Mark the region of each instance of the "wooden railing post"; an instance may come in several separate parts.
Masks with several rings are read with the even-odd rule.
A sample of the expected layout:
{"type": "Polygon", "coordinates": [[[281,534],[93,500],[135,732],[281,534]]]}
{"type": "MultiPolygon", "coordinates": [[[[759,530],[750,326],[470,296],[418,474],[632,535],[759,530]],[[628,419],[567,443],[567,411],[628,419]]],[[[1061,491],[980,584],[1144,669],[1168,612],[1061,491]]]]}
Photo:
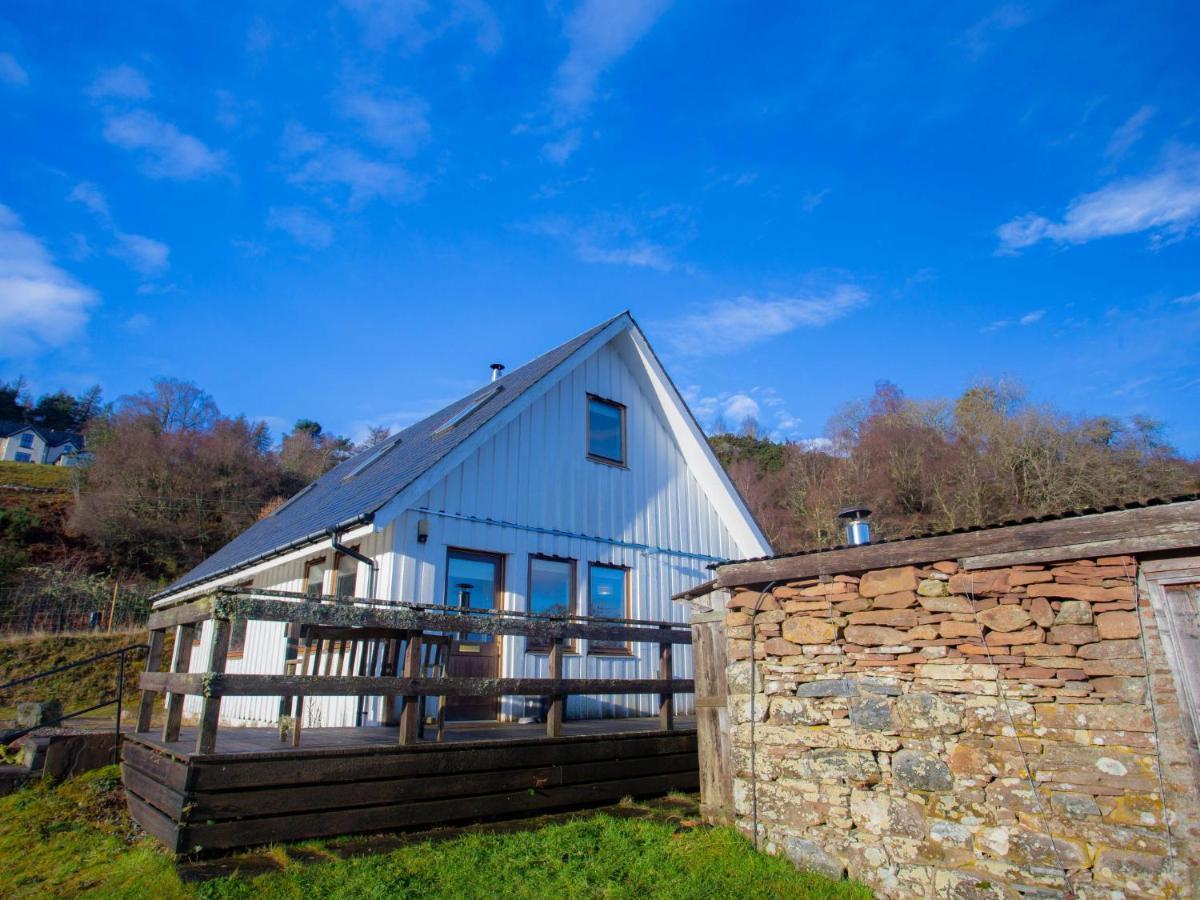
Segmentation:
{"type": "MultiPolygon", "coordinates": [[[[669,691],[660,694],[659,711],[660,728],[665,731],[673,730],[673,694],[669,691]]],[[[659,679],[668,680],[673,678],[672,667],[672,644],[663,642],[659,646],[659,679]]]]}
{"type": "MultiPolygon", "coordinates": [[[[285,649],[283,675],[295,674],[297,667],[298,647],[301,628],[300,624],[290,623],[286,626],[285,649]]],[[[280,742],[286,741],[288,736],[287,724],[288,720],[294,720],[292,715],[294,703],[294,698],[290,696],[280,696],[278,713],[280,742]]]]}
{"type": "MultiPolygon", "coordinates": [[[[395,677],[399,670],[400,639],[388,639],[381,674],[386,677],[395,677]]],[[[383,695],[382,700],[382,725],[387,726],[394,726],[398,725],[397,699],[395,695],[383,695]]]]}
{"type": "MultiPolygon", "coordinates": [[[[215,749],[221,702],[221,697],[204,695],[202,699],[195,753],[202,754],[212,753],[215,749]]],[[[223,674],[225,670],[231,631],[231,621],[223,618],[213,618],[213,633],[206,672],[212,674],[223,674]]]]}
{"type": "MultiPolygon", "coordinates": [[[[165,629],[150,630],[145,668],[145,672],[157,672],[161,670],[163,650],[165,641],[165,629]]],[[[135,731],[139,733],[150,732],[152,715],[157,697],[157,691],[142,690],[141,694],[135,731]]]]}
{"type": "MultiPolygon", "coordinates": [[[[424,704],[423,697],[405,695],[400,715],[399,732],[399,744],[406,745],[416,743],[418,736],[418,721],[424,704]]],[[[414,630],[409,633],[404,659],[403,678],[419,678],[421,667],[421,654],[422,632],[414,630]]]]}
{"type": "MultiPolygon", "coordinates": [[[[170,670],[173,673],[187,673],[190,668],[193,642],[196,630],[196,622],[177,626],[170,670]]],[[[184,694],[168,693],[166,697],[166,712],[161,739],[168,743],[178,740],[185,698],[184,694]]]]}
{"type": "MultiPolygon", "coordinates": [[[[564,714],[565,699],[562,695],[554,694],[549,697],[549,701],[546,719],[546,731],[547,737],[561,737],[564,714]]],[[[548,677],[557,681],[561,680],[563,675],[563,639],[559,637],[553,637],[548,658],[548,677]]]]}

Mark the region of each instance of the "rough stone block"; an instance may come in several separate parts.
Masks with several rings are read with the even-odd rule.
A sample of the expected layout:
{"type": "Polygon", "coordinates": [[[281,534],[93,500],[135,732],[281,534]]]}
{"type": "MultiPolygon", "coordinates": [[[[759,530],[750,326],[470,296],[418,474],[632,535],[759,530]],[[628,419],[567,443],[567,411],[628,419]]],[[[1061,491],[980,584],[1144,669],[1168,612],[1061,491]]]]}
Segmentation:
{"type": "Polygon", "coordinates": [[[1100,614],[1096,619],[1095,623],[1102,639],[1122,639],[1135,638],[1140,635],[1140,629],[1138,616],[1136,612],[1127,612],[1115,611],[1100,614]]]}
{"type": "Polygon", "coordinates": [[[1019,631],[1033,622],[1032,618],[1028,612],[1019,606],[1013,605],[1001,605],[979,613],[977,619],[991,630],[1005,633],[1019,631]]]}
{"type": "Polygon", "coordinates": [[[1076,655],[1081,659],[1142,659],[1142,649],[1139,640],[1127,639],[1125,640],[1106,640],[1080,646],[1076,655]]]}
{"type": "Polygon", "coordinates": [[[1055,625],[1050,629],[1049,638],[1051,643],[1079,645],[1093,643],[1099,640],[1099,631],[1092,625],[1072,624],[1068,625],[1055,625]]]}
{"type": "Polygon", "coordinates": [[[896,783],[904,789],[916,791],[940,791],[947,790],[953,785],[953,777],[947,764],[934,755],[912,750],[901,750],[892,757],[892,772],[896,783]]]}
{"type": "Polygon", "coordinates": [[[782,629],[783,638],[793,644],[806,645],[822,645],[832,643],[837,638],[837,626],[827,619],[800,616],[789,618],[783,622],[782,629]]]}
{"type": "Polygon", "coordinates": [[[1122,849],[1106,848],[1098,852],[1093,868],[1093,877],[1098,883],[1115,885],[1134,893],[1145,895],[1153,893],[1153,881],[1160,873],[1165,862],[1164,857],[1122,849]]]}
{"type": "Polygon", "coordinates": [[[847,641],[864,646],[871,647],[883,645],[899,645],[904,644],[908,637],[906,632],[893,628],[871,625],[848,625],[845,630],[845,637],[847,641]]]}
{"type": "Polygon", "coordinates": [[[1007,593],[1009,569],[958,572],[949,579],[949,591],[953,594],[966,594],[977,595],[989,593],[1007,593]]]}
{"type": "Polygon", "coordinates": [[[840,880],[846,876],[846,865],[812,841],[797,837],[786,837],[781,844],[784,855],[799,868],[813,871],[833,880],[840,880]]]}
{"type": "Polygon", "coordinates": [[[848,616],[848,621],[851,625],[866,624],[882,625],[907,628],[915,627],[918,623],[918,610],[906,608],[907,609],[887,609],[875,610],[853,613],[848,616]]]}
{"type": "Polygon", "coordinates": [[[1089,585],[1066,584],[1052,582],[1048,583],[1030,585],[1027,589],[1027,596],[1038,596],[1061,599],[1097,602],[1128,600],[1134,599],[1132,587],[1107,588],[1089,585]]]}
{"type": "Polygon", "coordinates": [[[849,715],[850,721],[857,726],[868,730],[886,732],[895,730],[895,721],[892,702],[883,698],[870,698],[853,702],[850,708],[849,715]]]}
{"type": "Polygon", "coordinates": [[[915,591],[919,581],[916,568],[910,566],[878,570],[865,573],[861,578],[858,588],[859,594],[865,597],[874,597],[879,595],[905,591],[915,591]]]}
{"type": "Polygon", "coordinates": [[[967,597],[960,596],[949,596],[945,597],[919,597],[919,604],[928,611],[938,613],[965,613],[970,614],[975,612],[975,608],[967,597]]]}
{"type": "Polygon", "coordinates": [[[904,732],[916,736],[939,734],[946,735],[960,733],[963,729],[963,715],[961,705],[935,693],[925,692],[913,692],[901,696],[896,702],[895,710],[904,732]]]}
{"type": "Polygon", "coordinates": [[[899,609],[913,607],[917,602],[917,594],[911,590],[892,593],[882,594],[873,599],[873,609],[899,609]]]}
{"type": "Polygon", "coordinates": [[[929,597],[937,597],[946,596],[949,592],[947,582],[938,579],[930,578],[920,580],[917,587],[917,593],[922,596],[929,597]]]}

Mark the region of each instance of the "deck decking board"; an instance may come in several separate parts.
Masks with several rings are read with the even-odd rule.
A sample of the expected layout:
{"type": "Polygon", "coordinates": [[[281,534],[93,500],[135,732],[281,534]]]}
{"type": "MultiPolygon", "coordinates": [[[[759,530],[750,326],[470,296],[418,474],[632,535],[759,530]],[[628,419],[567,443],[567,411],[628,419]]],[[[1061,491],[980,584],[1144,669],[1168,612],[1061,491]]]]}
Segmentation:
{"type": "Polygon", "coordinates": [[[396,744],[396,728],[312,729],[305,732],[305,746],[297,749],[279,741],[277,729],[224,729],[213,753],[195,753],[194,729],[182,729],[177,741],[164,743],[158,735],[128,735],[123,742],[123,769],[133,816],[175,852],[231,848],[253,844],[513,816],[612,802],[623,797],[694,789],[698,783],[695,731],[682,722],[670,733],[657,730],[658,718],[593,720],[564,723],[568,733],[558,738],[545,738],[542,725],[458,725],[448,730],[446,743],[421,742],[407,747],[396,744]]]}

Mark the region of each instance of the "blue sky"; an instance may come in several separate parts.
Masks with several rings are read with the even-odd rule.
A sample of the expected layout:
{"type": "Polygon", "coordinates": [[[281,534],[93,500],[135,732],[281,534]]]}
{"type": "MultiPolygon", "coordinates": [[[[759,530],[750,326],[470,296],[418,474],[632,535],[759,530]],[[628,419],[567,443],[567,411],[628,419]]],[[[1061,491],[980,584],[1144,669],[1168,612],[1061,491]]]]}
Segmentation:
{"type": "Polygon", "coordinates": [[[0,21],[0,378],[24,374],[36,391],[102,384],[109,399],[143,387],[158,374],[196,380],[228,411],[266,419],[275,431],[303,416],[357,437],[372,422],[402,427],[482,382],[493,359],[516,365],[624,308],[631,308],[703,419],[756,417],[776,436],[816,437],[835,408],[889,378],[914,397],[950,396],[982,377],[1015,376],[1039,398],[1073,412],[1157,416],[1185,453],[1200,454],[1200,56],[1194,48],[1200,12],[1190,3],[994,4],[780,4],[597,0],[502,5],[481,0],[355,0],[215,6],[203,3],[54,4],[9,0],[0,21]]]}

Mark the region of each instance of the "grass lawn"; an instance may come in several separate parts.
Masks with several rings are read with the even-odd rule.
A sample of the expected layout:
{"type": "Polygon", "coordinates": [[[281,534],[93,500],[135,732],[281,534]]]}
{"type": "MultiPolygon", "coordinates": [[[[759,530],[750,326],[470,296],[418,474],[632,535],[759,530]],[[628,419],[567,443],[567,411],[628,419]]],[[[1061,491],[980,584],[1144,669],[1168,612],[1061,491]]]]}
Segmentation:
{"type": "Polygon", "coordinates": [[[260,898],[530,897],[689,898],[870,898],[867,888],[797,871],[784,860],[758,855],[733,829],[693,827],[660,818],[630,818],[589,812],[535,830],[504,833],[474,832],[436,842],[422,840],[351,856],[352,841],[312,842],[273,848],[229,861],[231,870],[241,860],[245,871],[199,881],[184,881],[173,858],[134,827],[126,813],[116,767],[110,767],[58,785],[38,785],[0,799],[0,897],[77,895],[137,897],[260,898]]]}
{"type": "Polygon", "coordinates": [[[73,484],[74,470],[70,467],[32,464],[6,461],[0,461],[0,484],[20,485],[26,487],[67,489],[73,484]]]}

